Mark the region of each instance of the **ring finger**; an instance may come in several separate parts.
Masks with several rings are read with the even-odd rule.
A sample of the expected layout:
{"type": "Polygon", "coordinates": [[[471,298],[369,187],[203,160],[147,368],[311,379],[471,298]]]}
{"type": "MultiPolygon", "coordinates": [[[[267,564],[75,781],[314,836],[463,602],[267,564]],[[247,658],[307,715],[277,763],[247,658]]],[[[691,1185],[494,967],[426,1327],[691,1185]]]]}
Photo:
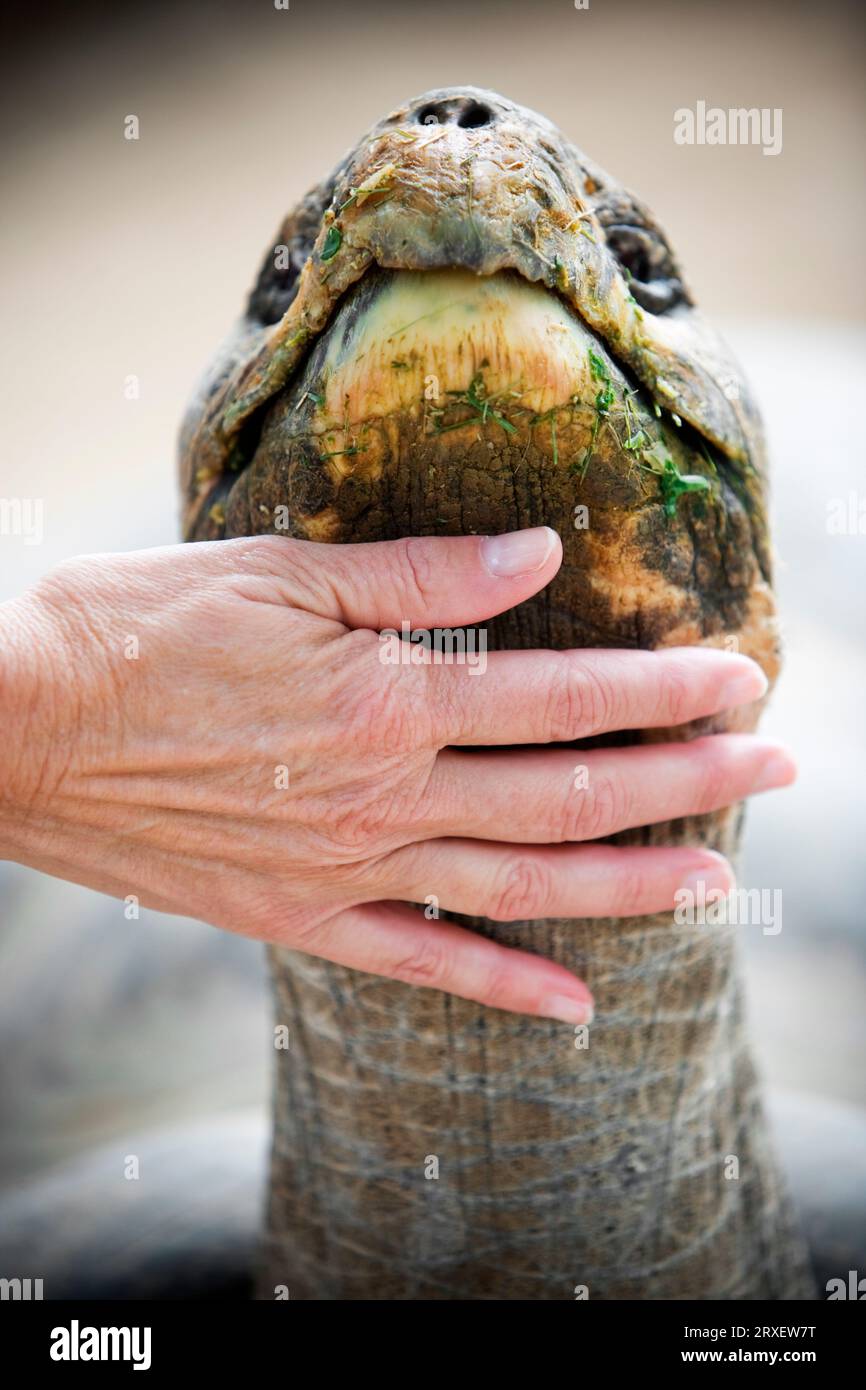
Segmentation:
{"type": "Polygon", "coordinates": [[[697,892],[698,886],[727,893],[734,885],[733,870],[723,857],[710,850],[674,847],[550,846],[517,848],[474,840],[447,839],[416,844],[393,852],[377,865],[375,896],[437,906],[443,910],[500,921],[514,921],[577,917],[594,918],[636,916],[671,910],[678,890],[697,892]]]}
{"type": "Polygon", "coordinates": [[[518,750],[500,753],[444,751],[438,755],[429,784],[425,823],[435,834],[522,843],[550,844],[600,839],[630,828],[715,811],[757,792],[788,784],[797,773],[792,758],[780,745],[753,735],[718,734],[687,742],[592,750],[518,750]]]}

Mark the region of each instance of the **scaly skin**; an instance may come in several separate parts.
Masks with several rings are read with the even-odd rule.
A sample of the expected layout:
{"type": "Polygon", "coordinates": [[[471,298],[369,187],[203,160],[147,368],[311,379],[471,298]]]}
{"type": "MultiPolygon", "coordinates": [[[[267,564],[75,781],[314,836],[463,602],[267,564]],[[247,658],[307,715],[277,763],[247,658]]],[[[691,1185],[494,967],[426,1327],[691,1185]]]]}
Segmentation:
{"type": "MultiPolygon", "coordinates": [[[[735,364],[689,302],[671,254],[647,212],[540,118],[489,93],[430,93],[384,120],[285,223],[277,240],[290,250],[290,268],[276,273],[268,257],[244,318],[190,408],[183,433],[183,481],[188,539],[276,532],[334,543],[421,534],[492,533],[546,522],[563,536],[564,566],[540,596],[487,625],[490,647],[731,645],[760,661],[772,682],[778,673],[759,423],[735,364]],[[628,283],[613,250],[625,222],[649,238],[651,276],[628,283]],[[430,129],[417,121],[432,106],[444,122],[430,129]],[[458,123],[482,107],[484,124],[458,123]]],[[[733,929],[675,927],[670,915],[617,921],[471,922],[478,932],[549,955],[588,981],[598,1004],[589,1047],[578,1049],[570,1029],[367,976],[290,951],[271,951],[278,1020],[291,1028],[292,1051],[277,1054],[274,1150],[262,1295],[285,1283],[295,1298],[569,1298],[580,1284],[595,1298],[809,1298],[805,1257],[779,1185],[746,1038],[733,929]],[[424,1180],[425,1159],[439,1158],[439,1181],[424,1180]],[[729,1155],[739,1159],[739,1178],[725,1177],[729,1155]]],[[[734,809],[620,835],[619,843],[704,843],[736,860],[741,814],[734,809]]],[[[749,711],[635,737],[660,740],[748,726],[749,711]]]]}

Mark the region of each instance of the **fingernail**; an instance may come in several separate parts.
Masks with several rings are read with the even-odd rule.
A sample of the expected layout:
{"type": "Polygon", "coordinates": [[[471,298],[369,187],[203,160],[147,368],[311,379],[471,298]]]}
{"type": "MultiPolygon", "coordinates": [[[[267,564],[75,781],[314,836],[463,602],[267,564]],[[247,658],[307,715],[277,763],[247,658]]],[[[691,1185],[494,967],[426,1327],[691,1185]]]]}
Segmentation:
{"type": "Polygon", "coordinates": [[[701,892],[720,891],[727,895],[736,885],[736,879],[732,866],[723,856],[713,851],[707,851],[707,858],[703,867],[692,872],[683,879],[679,891],[697,897],[701,892]]]}
{"type": "Polygon", "coordinates": [[[591,1002],[566,996],[555,995],[547,998],[541,1006],[540,1012],[543,1016],[555,1019],[562,1022],[578,1025],[591,1023],[594,1016],[594,1010],[591,1002]]]}
{"type": "Polygon", "coordinates": [[[759,771],[753,784],[753,790],[758,792],[788,785],[795,780],[797,773],[797,767],[792,757],[783,750],[779,750],[770,754],[759,771]]]}
{"type": "Polygon", "coordinates": [[[489,573],[495,577],[517,577],[534,573],[542,568],[550,556],[556,542],[556,534],[551,528],[544,526],[497,536],[485,537],[481,543],[482,560],[489,573]]]}
{"type": "Polygon", "coordinates": [[[756,664],[749,668],[742,669],[721,685],[720,696],[724,703],[722,708],[728,708],[752,702],[762,697],[768,690],[769,682],[763,670],[756,664]]]}

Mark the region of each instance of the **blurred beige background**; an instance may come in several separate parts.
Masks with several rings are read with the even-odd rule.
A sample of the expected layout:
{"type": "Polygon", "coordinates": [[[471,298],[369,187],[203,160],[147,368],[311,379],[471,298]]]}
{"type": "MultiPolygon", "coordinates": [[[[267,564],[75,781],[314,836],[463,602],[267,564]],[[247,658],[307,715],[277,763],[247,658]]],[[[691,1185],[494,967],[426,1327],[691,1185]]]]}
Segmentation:
{"type": "MultiPolygon", "coordinates": [[[[325,6],[293,0],[287,13],[261,3],[124,6],[121,11],[14,7],[2,94],[4,211],[0,265],[4,423],[0,496],[45,499],[45,542],[0,536],[0,599],[14,595],[67,554],[172,543],[176,538],[174,431],[192,382],[238,310],[283,213],[383,111],[428,87],[461,82],[495,87],[552,117],[585,150],[643,196],[667,228],[699,300],[743,357],[765,410],[774,460],[779,582],[789,660],[765,727],[799,749],[803,777],[794,792],[762,798],[750,808],[745,885],[784,888],[784,931],[773,938],[745,928],[759,1056],[772,1083],[864,1103],[866,952],[863,836],[866,537],[827,534],[827,504],[853,490],[863,495],[864,272],[864,59],[859,11],[841,4],[679,3],[533,3],[325,6]],[[711,105],[783,108],[784,148],[776,159],[748,147],[677,147],[672,112],[702,99],[711,105]],[[140,117],[140,141],[123,139],[125,115],[140,117]],[[128,375],[140,378],[140,400],[124,399],[128,375]]],[[[177,1118],[265,1103],[270,1022],[259,948],[201,926],[144,912],[136,924],[112,900],[0,864],[2,1180],[31,1175],[90,1145],[177,1118]]]]}

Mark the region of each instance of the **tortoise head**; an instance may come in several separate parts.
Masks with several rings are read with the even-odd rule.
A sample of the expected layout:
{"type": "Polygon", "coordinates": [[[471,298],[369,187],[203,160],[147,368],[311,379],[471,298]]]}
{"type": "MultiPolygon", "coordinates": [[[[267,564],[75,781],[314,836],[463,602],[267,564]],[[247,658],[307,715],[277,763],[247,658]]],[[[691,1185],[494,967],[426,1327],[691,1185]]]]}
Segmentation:
{"type": "Polygon", "coordinates": [[[419,271],[459,268],[485,278],[510,270],[529,283],[540,283],[571,306],[604,347],[649,390],[660,407],[689,422],[731,459],[761,465],[760,429],[743,378],[721,342],[695,309],[668,241],[647,208],[563,137],[549,120],[490,91],[467,87],[433,90],[390,113],[356,144],[328,179],[311,192],[285,220],[261,270],[243,319],[190,413],[185,426],[186,488],[189,501],[207,496],[228,463],[244,426],[287,382],[348,291],[375,267],[419,271]]]}
{"type": "MultiPolygon", "coordinates": [[[[668,242],[649,210],[566,139],[547,119],[490,91],[469,87],[432,90],[381,119],[285,219],[261,269],[244,315],[213,365],[187,414],[181,442],[186,534],[199,539],[271,528],[275,498],[302,475],[308,481],[296,497],[290,533],[334,541],[347,535],[332,495],[350,477],[357,486],[380,477],[395,444],[369,428],[371,420],[413,419],[412,442],[481,423],[502,441],[527,427],[548,429],[547,451],[581,480],[596,447],[602,464],[631,480],[630,502],[654,494],[669,519],[681,495],[714,485],[721,469],[736,481],[745,510],[760,515],[763,461],[760,425],[737,365],[695,307],[668,242]],[[320,479],[309,494],[311,448],[320,479]]],[[[448,441],[450,448],[469,443],[465,432],[448,441]]]]}

